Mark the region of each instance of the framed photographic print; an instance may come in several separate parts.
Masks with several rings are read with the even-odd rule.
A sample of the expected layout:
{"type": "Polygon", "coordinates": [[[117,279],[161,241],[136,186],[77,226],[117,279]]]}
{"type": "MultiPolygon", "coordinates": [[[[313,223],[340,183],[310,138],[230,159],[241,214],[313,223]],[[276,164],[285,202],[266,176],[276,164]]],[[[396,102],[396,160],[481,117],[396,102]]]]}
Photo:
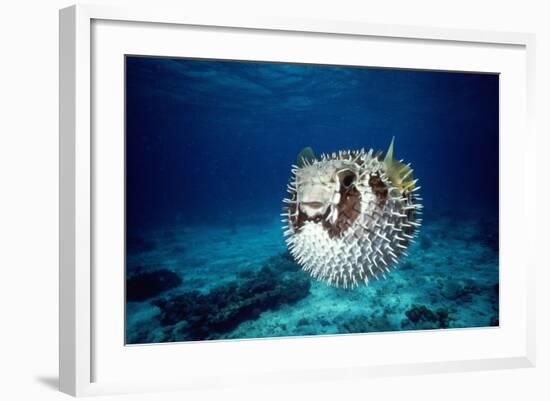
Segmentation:
{"type": "Polygon", "coordinates": [[[60,11],[60,129],[61,141],[60,390],[76,395],[215,387],[249,382],[282,383],[299,379],[315,380],[352,374],[357,378],[408,373],[532,366],[534,362],[533,209],[531,165],[534,140],[530,126],[532,106],[534,39],[531,35],[316,21],[267,19],[237,20],[135,9],[76,6],[60,11]]]}

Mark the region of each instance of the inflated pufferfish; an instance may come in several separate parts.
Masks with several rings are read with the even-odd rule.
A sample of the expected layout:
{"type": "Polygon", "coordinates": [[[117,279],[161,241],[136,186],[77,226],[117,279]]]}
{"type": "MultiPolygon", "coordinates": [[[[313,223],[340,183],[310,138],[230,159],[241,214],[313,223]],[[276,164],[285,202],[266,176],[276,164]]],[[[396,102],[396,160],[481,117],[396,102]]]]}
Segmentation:
{"type": "Polygon", "coordinates": [[[418,218],[422,206],[417,192],[420,188],[413,176],[410,165],[393,159],[393,138],[385,157],[381,157],[382,151],[375,153],[371,150],[341,151],[316,158],[311,148],[305,148],[298,157],[298,165],[292,167],[293,176],[288,186],[289,198],[285,199],[284,216],[286,243],[295,260],[313,277],[324,281],[333,286],[348,288],[354,288],[363,282],[366,286],[372,278],[379,278],[399,263],[399,259],[406,251],[416,234],[421,222],[418,218]]]}

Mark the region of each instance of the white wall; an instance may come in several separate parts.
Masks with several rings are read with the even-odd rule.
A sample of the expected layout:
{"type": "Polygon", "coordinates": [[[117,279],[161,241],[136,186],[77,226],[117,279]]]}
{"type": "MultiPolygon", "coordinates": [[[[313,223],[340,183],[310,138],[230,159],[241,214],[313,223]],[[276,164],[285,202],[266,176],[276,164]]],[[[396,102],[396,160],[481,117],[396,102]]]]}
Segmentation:
{"type": "MultiPolygon", "coordinates": [[[[2,322],[0,330],[0,392],[6,400],[28,399],[33,400],[60,399],[65,397],[55,391],[57,376],[57,220],[58,160],[57,59],[57,10],[72,3],[60,0],[14,0],[2,3],[0,27],[0,189],[0,293],[2,322]]],[[[537,91],[539,146],[538,168],[539,213],[546,213],[549,177],[545,151],[548,147],[548,120],[550,55],[550,31],[545,2],[528,1],[514,2],[472,0],[450,1],[407,0],[399,1],[300,1],[283,0],[255,1],[157,1],[157,6],[174,3],[189,9],[205,9],[217,13],[255,13],[350,20],[360,19],[371,22],[533,32],[537,34],[537,91]]],[[[550,304],[546,286],[550,277],[547,260],[541,260],[538,273],[538,367],[534,369],[378,379],[361,382],[337,382],[280,389],[251,389],[247,392],[231,390],[222,395],[226,399],[273,399],[290,397],[294,399],[376,399],[385,398],[462,400],[466,398],[481,399],[549,399],[548,382],[550,378],[549,319],[546,307],[550,304]]],[[[131,400],[181,399],[183,394],[129,396],[131,400]]],[[[548,227],[548,216],[540,216],[539,249],[545,249],[542,227],[548,227]]],[[[220,399],[220,393],[210,392],[200,398],[220,399]]],[[[137,3],[122,0],[96,2],[116,4],[137,3]]],[[[198,398],[199,394],[191,394],[190,399],[198,398]]]]}

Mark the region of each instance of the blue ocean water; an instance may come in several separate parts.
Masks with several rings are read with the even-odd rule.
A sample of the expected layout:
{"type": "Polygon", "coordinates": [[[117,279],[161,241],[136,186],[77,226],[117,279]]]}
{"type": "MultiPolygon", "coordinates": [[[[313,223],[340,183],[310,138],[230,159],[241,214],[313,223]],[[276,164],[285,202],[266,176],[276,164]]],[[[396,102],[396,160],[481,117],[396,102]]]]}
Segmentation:
{"type": "Polygon", "coordinates": [[[499,75],[336,66],[127,56],[126,61],[126,107],[127,343],[145,343],[213,339],[243,338],[491,326],[498,325],[499,75]],[[312,279],[295,264],[286,250],[279,217],[291,167],[301,149],[310,145],[317,154],[348,149],[372,148],[385,151],[395,136],[395,157],[411,163],[420,184],[424,207],[424,220],[417,243],[411,247],[408,257],[384,279],[351,291],[331,287],[312,279]]]}

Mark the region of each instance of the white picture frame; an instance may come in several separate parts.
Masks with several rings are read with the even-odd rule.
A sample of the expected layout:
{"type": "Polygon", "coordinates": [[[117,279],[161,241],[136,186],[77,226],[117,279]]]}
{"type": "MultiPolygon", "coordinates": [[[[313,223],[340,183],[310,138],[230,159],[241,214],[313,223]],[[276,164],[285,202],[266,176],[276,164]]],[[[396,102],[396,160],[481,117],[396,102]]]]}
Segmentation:
{"type": "MultiPolygon", "coordinates": [[[[302,20],[275,18],[235,19],[210,15],[187,15],[184,10],[165,10],[153,7],[115,8],[104,6],[79,5],[60,10],[60,390],[76,396],[125,392],[204,388],[243,384],[247,382],[272,383],[347,377],[362,378],[379,376],[535,366],[534,245],[535,197],[527,194],[535,188],[534,176],[526,173],[534,168],[535,133],[532,127],[534,104],[534,70],[535,38],[531,34],[368,24],[364,22],[302,20]],[[497,72],[505,77],[501,93],[501,196],[502,242],[501,261],[520,267],[514,281],[510,270],[504,269],[501,307],[504,314],[500,328],[429,331],[421,333],[379,333],[375,335],[358,335],[220,342],[188,345],[167,344],[127,348],[119,340],[109,342],[109,323],[120,317],[120,304],[112,316],[106,317],[97,296],[119,301],[123,291],[119,279],[109,282],[107,275],[96,273],[111,256],[98,245],[106,237],[98,234],[105,227],[99,219],[107,217],[95,192],[104,181],[96,179],[107,166],[115,168],[122,157],[118,142],[96,141],[93,134],[103,123],[103,108],[116,109],[124,89],[118,80],[122,71],[100,72],[120,61],[120,55],[131,50],[156,55],[174,55],[174,44],[160,39],[185,33],[186,27],[199,31],[197,35],[206,35],[197,52],[207,56],[216,42],[209,43],[207,36],[235,40],[233,36],[262,35],[263,40],[272,41],[281,53],[259,58],[284,57],[291,60],[299,56],[290,48],[276,44],[293,35],[307,42],[319,36],[328,41],[337,37],[340,43],[363,41],[384,41],[384,46],[400,45],[406,56],[408,47],[421,55],[415,60],[403,61],[404,54],[385,54],[373,44],[374,64],[391,67],[451,69],[497,72]],[[372,353],[367,361],[359,352],[340,358],[335,350],[361,348],[375,338],[379,348],[391,345],[393,350],[405,349],[397,356],[372,353]],[[455,353],[434,355],[421,359],[405,350],[433,343],[437,353],[438,344],[455,344],[455,353]],[[145,366],[165,360],[168,367],[180,362],[181,375],[138,370],[135,363],[141,360],[145,366]],[[103,94],[100,82],[113,82],[114,96],[97,101],[103,94]],[[434,54],[434,46],[441,52],[439,61],[422,61],[422,54],[434,54]],[[143,29],[148,30],[138,46],[126,41],[128,37],[137,38],[143,29]],[[522,182],[524,191],[514,191],[506,183],[512,180],[522,182]],[[465,55],[464,65],[458,65],[454,57],[462,51],[465,55]],[[297,360],[275,359],[275,355],[296,355],[297,360]],[[121,364],[135,367],[119,375],[121,364]],[[218,354],[219,366],[212,367],[211,361],[218,354]],[[322,352],[323,360],[314,358],[322,352]],[[195,366],[184,366],[190,360],[195,366]]],[[[245,59],[259,49],[240,45],[235,47],[245,59]]],[[[121,116],[105,119],[119,133],[121,116]]],[[[118,184],[114,181],[101,189],[103,193],[118,184]]],[[[339,61],[353,57],[342,50],[339,61]]],[[[112,326],[114,336],[120,336],[119,327],[112,326]]],[[[350,63],[365,63],[349,59],[350,63]]]]}

